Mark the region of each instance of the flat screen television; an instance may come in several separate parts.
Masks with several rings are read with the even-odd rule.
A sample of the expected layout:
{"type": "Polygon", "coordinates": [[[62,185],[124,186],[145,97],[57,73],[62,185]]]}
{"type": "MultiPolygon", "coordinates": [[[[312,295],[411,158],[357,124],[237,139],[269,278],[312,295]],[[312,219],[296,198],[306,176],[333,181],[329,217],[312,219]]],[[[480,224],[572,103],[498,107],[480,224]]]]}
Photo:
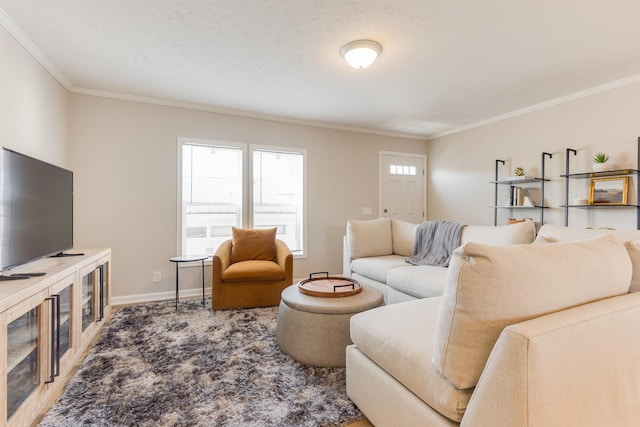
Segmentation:
{"type": "Polygon", "coordinates": [[[73,247],[73,173],[65,169],[5,148],[0,147],[0,271],[50,255],[61,253],[73,247]]]}

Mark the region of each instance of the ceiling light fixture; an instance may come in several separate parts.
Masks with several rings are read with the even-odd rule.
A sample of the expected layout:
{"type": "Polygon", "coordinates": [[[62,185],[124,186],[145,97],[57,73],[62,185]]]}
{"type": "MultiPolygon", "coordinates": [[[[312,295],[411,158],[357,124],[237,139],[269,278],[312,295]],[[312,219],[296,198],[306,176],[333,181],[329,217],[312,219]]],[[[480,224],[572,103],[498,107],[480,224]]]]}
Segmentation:
{"type": "Polygon", "coordinates": [[[365,68],[372,64],[380,54],[382,50],[382,46],[377,42],[370,40],[357,40],[346,44],[340,51],[342,57],[353,67],[359,69],[365,68]]]}

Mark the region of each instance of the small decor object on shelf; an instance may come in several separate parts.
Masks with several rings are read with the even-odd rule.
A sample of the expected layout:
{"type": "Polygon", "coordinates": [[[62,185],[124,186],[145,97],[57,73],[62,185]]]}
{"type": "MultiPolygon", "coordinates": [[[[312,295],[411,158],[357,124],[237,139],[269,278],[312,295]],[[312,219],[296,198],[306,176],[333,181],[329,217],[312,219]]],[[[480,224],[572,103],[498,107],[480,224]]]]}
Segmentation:
{"type": "Polygon", "coordinates": [[[589,200],[582,196],[580,196],[580,197],[572,199],[571,204],[571,205],[578,206],[583,205],[587,205],[589,204],[589,200]]]}
{"type": "Polygon", "coordinates": [[[607,162],[609,158],[609,157],[606,153],[602,152],[599,152],[594,155],[592,168],[594,172],[599,172],[606,171],[608,168],[607,162]]]}
{"type": "Polygon", "coordinates": [[[531,218],[523,218],[519,219],[513,218],[508,218],[507,224],[514,224],[527,221],[533,221],[533,219],[531,218]]]}
{"type": "Polygon", "coordinates": [[[518,178],[524,178],[526,175],[524,168],[520,167],[516,167],[514,171],[514,176],[518,178]]]}
{"type": "Polygon", "coordinates": [[[523,198],[526,194],[526,189],[516,186],[511,185],[510,188],[510,193],[508,206],[515,207],[523,206],[522,204],[523,198]]]}
{"type": "Polygon", "coordinates": [[[589,202],[590,205],[627,205],[628,181],[628,176],[623,177],[607,178],[593,178],[591,181],[591,188],[589,202]]]}

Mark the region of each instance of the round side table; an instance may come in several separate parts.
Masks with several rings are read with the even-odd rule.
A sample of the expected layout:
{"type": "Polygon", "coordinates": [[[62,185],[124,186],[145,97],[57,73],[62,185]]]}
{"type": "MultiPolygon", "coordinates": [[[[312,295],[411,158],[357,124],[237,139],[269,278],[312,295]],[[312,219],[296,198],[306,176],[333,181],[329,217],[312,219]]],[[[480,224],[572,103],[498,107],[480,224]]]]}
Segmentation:
{"type": "Polygon", "coordinates": [[[175,306],[177,311],[178,307],[179,293],[179,265],[180,263],[201,261],[202,273],[202,303],[204,308],[205,302],[205,295],[204,272],[204,261],[209,258],[209,255],[189,255],[185,256],[178,256],[170,258],[170,261],[176,263],[176,289],[175,306]]]}

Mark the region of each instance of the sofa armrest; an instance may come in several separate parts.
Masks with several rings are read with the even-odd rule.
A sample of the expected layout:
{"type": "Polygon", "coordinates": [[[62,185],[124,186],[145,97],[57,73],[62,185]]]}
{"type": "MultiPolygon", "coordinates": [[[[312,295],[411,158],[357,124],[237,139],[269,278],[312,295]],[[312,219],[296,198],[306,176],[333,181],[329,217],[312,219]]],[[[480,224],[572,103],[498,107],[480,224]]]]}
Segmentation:
{"type": "Polygon", "coordinates": [[[346,235],[344,235],[343,238],[343,276],[346,277],[351,277],[351,254],[349,248],[348,240],[346,235]]]}
{"type": "Polygon", "coordinates": [[[637,336],[637,326],[640,322],[640,294],[627,294],[590,303],[509,326],[503,331],[492,352],[469,403],[461,425],[479,427],[520,426],[524,427],[606,425],[627,426],[640,425],[640,342],[637,336]]]}

